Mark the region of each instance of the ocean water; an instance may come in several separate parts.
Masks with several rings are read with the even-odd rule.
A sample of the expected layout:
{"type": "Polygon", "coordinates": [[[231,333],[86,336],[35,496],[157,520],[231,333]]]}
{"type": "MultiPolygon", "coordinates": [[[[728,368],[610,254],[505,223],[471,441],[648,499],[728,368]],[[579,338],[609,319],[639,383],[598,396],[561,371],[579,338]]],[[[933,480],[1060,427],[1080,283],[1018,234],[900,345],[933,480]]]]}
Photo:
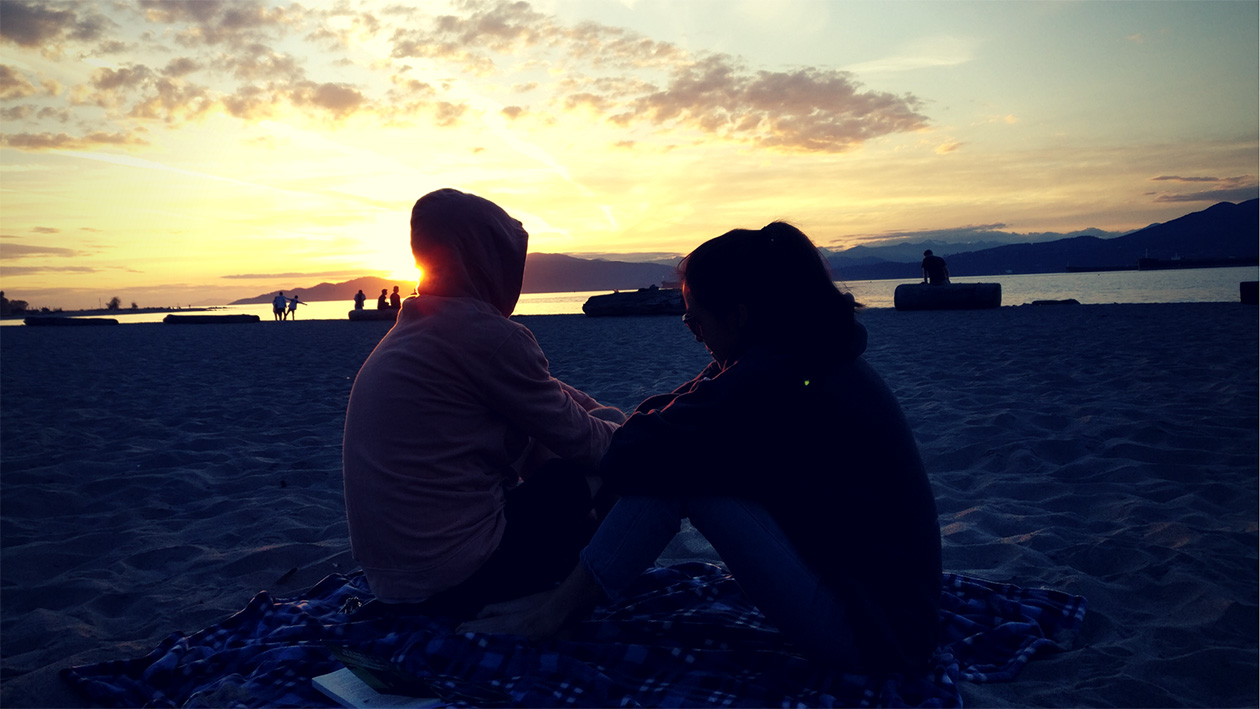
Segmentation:
{"type": "MultiPolygon", "coordinates": [[[[1002,306],[1022,305],[1037,300],[1075,299],[1084,304],[1189,302],[1239,302],[1239,282],[1260,279],[1257,267],[1235,267],[1175,270],[1024,274],[953,278],[956,283],[977,282],[1002,284],[1002,306]]],[[[589,297],[609,291],[522,294],[514,315],[581,314],[582,305],[589,297]]],[[[852,292],[858,301],[871,308],[892,308],[895,289],[899,284],[916,282],[908,279],[838,282],[839,286],[852,292]]],[[[354,304],[348,300],[304,302],[299,308],[297,321],[345,319],[354,304]]],[[[271,304],[214,306],[213,313],[252,313],[267,321],[273,320],[271,304]]],[[[121,323],[161,322],[167,313],[128,314],[123,311],[111,316],[121,323]]],[[[0,325],[19,325],[22,319],[5,319],[0,325]]]]}

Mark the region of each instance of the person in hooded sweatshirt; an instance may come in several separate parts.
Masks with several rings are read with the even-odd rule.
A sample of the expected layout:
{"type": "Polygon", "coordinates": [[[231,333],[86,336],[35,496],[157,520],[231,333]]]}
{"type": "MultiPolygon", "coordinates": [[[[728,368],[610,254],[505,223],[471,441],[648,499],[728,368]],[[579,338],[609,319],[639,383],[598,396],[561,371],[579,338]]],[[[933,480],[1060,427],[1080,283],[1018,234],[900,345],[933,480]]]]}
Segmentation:
{"type": "Polygon", "coordinates": [[[491,201],[452,189],[441,189],[418,199],[411,213],[411,247],[422,274],[416,295],[403,302],[395,323],[363,364],[353,385],[346,414],[343,444],[343,483],[351,545],[373,593],[388,612],[420,612],[466,618],[486,604],[549,589],[565,577],[595,527],[588,476],[593,475],[623,415],[549,375],[547,360],[529,329],[509,319],[520,295],[528,236],[522,225],[491,201]]]}
{"type": "Polygon", "coordinates": [[[562,586],[538,598],[487,608],[482,618],[462,624],[460,630],[549,636],[605,598],[618,599],[669,543],[684,516],[710,541],[745,594],[805,656],[834,668],[867,675],[926,670],[937,645],[941,576],[940,536],[933,493],[909,426],[892,392],[862,357],[867,332],[855,319],[855,299],[835,288],[825,264],[805,233],[778,221],[758,230],[734,230],[700,245],[681,263],[686,324],[715,360],[689,382],[643,402],[616,433],[600,467],[605,484],[621,495],[562,586]]]}

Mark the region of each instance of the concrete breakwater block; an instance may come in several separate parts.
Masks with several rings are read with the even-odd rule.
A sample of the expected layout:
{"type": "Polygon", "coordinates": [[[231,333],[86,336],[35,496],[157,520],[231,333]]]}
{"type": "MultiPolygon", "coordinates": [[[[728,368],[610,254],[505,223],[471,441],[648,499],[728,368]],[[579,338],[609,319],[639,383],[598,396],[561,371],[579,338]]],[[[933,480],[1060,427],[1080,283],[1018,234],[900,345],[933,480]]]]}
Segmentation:
{"type": "Polygon", "coordinates": [[[997,283],[963,283],[936,285],[915,283],[898,285],[894,294],[894,306],[896,310],[945,310],[998,308],[1001,304],[1001,285],[997,283]]]}
{"type": "Polygon", "coordinates": [[[1260,304],[1260,281],[1242,281],[1240,284],[1240,299],[1243,304],[1260,304]]]}
{"type": "Polygon", "coordinates": [[[25,318],[23,322],[27,326],[97,326],[118,325],[119,323],[116,319],[108,318],[82,318],[59,316],[34,316],[25,318]]]}

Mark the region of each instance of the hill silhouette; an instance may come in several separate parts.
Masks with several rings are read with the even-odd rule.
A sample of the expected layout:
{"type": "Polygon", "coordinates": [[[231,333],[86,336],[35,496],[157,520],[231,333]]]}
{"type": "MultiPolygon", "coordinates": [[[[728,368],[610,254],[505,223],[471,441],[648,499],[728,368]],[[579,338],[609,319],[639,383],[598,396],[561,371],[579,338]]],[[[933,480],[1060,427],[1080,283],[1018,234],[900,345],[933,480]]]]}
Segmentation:
{"type": "MultiPolygon", "coordinates": [[[[565,255],[532,253],[527,255],[522,289],[523,293],[629,290],[645,287],[676,277],[673,267],[661,264],[579,259],[565,255]]],[[[376,298],[382,289],[390,291],[397,285],[404,297],[412,293],[416,283],[372,277],[363,277],[340,283],[321,283],[315,286],[285,290],[286,298],[295,296],[304,301],[351,301],[360,288],[368,297],[367,308],[374,307],[376,298]]],[[[230,305],[270,303],[277,291],[270,291],[259,295],[234,301],[230,305]]]]}
{"type": "MultiPolygon", "coordinates": [[[[1257,231],[1260,226],[1260,199],[1239,203],[1222,202],[1201,211],[1117,237],[1106,239],[1088,235],[1037,243],[1007,245],[949,255],[948,264],[951,276],[974,276],[1065,272],[1070,268],[1136,268],[1140,258],[1199,260],[1235,258],[1253,259],[1260,255],[1257,231]]],[[[862,262],[855,263],[833,253],[828,259],[835,277],[846,281],[921,277],[919,259],[911,262],[870,261],[871,249],[864,253],[862,262]]]]}
{"type": "Polygon", "coordinates": [[[676,279],[675,268],[656,263],[637,263],[614,261],[581,259],[561,254],[539,254],[527,255],[522,292],[528,293],[609,290],[631,290],[660,283],[664,280],[676,279]]]}
{"type": "MultiPolygon", "coordinates": [[[[1257,233],[1260,228],[1260,199],[1238,203],[1223,202],[1179,218],[1117,237],[1103,238],[1089,234],[1035,243],[1001,245],[962,252],[946,251],[951,276],[979,276],[1007,274],[1060,273],[1073,268],[1136,268],[1139,258],[1192,260],[1234,258],[1253,259],[1260,255],[1257,233]]],[[[643,263],[578,258],[561,254],[532,253],[527,256],[522,293],[631,290],[677,278],[673,267],[659,263],[643,263]]],[[[939,248],[931,242],[916,244],[903,243],[874,247],[858,247],[826,256],[837,280],[918,279],[921,275],[918,258],[906,262],[910,247],[939,248]]],[[[308,301],[351,301],[357,290],[363,289],[371,308],[379,291],[397,286],[405,296],[413,291],[415,283],[363,276],[343,283],[321,283],[313,287],[288,289],[284,294],[308,301]]],[[[236,301],[231,304],[271,303],[275,290],[236,301]]]]}

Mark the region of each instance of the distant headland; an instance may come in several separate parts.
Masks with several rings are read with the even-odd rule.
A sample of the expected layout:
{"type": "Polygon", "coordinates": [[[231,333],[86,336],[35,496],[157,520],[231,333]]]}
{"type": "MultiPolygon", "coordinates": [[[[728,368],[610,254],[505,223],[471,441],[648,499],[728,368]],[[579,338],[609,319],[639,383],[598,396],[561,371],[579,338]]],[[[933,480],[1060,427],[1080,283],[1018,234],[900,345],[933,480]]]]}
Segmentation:
{"type": "MultiPolygon", "coordinates": [[[[1223,202],[1180,218],[1111,238],[1081,235],[1037,243],[976,244],[927,241],[917,243],[903,242],[875,247],[861,246],[839,251],[821,250],[837,280],[920,279],[920,257],[925,248],[947,258],[952,276],[991,276],[1082,271],[1137,270],[1141,268],[1199,267],[1260,264],[1260,247],[1255,236],[1260,225],[1260,199],[1238,203],[1223,202]]],[[[644,263],[578,258],[560,254],[531,253],[527,256],[522,293],[632,290],[677,280],[676,264],[659,261],[644,263]]],[[[382,290],[411,293],[416,284],[373,277],[364,277],[341,283],[322,283],[314,287],[286,289],[286,296],[296,295],[305,301],[350,301],[361,288],[371,303],[382,290]]],[[[235,301],[231,305],[271,303],[275,290],[235,301]]]]}

